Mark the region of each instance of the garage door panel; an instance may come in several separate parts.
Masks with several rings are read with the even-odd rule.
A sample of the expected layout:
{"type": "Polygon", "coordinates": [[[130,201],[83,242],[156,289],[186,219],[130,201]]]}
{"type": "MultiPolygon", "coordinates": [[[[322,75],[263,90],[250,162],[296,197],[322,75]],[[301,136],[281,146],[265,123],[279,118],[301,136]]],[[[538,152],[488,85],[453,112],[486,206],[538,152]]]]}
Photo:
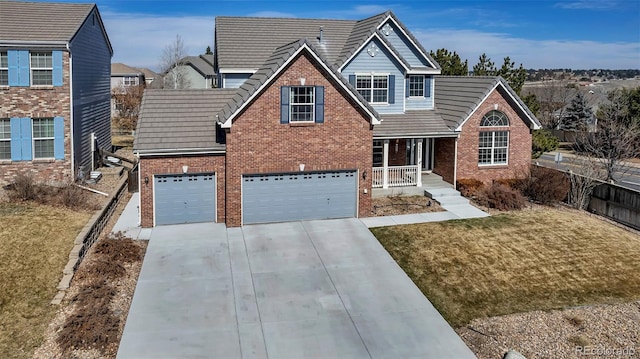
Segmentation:
{"type": "Polygon", "coordinates": [[[356,213],[357,190],[356,175],[355,171],[346,171],[344,172],[303,173],[270,175],[251,175],[243,177],[243,220],[244,224],[315,219],[353,217],[356,213]]]}
{"type": "Polygon", "coordinates": [[[215,221],[216,195],[215,174],[187,174],[185,175],[157,175],[154,180],[155,210],[155,215],[156,225],[204,222],[215,221]]]}

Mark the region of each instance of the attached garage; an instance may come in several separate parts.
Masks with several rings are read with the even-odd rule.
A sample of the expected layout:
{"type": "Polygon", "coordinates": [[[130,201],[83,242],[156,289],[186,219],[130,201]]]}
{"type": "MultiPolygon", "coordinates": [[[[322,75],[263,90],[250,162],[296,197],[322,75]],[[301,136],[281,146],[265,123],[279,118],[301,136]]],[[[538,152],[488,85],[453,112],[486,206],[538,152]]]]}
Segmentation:
{"type": "Polygon", "coordinates": [[[243,224],[248,224],[304,220],[353,217],[357,214],[357,171],[332,171],[330,172],[306,172],[275,174],[244,175],[242,183],[242,202],[243,224]]]}
{"type": "Polygon", "coordinates": [[[155,225],[161,225],[204,222],[213,222],[216,218],[216,181],[215,174],[209,173],[203,174],[181,174],[159,175],[154,175],[154,194],[155,216],[155,225]]]}

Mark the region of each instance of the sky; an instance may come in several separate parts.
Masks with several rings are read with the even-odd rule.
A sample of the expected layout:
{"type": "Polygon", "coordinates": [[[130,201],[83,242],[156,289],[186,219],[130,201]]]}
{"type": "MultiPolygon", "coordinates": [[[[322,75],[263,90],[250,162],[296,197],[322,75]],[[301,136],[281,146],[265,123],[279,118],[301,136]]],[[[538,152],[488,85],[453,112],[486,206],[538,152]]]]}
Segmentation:
{"type": "Polygon", "coordinates": [[[183,39],[187,54],[194,55],[203,54],[207,46],[214,48],[214,25],[216,16],[243,16],[317,18],[360,20],[390,9],[428,51],[443,48],[457,52],[464,59],[468,59],[470,68],[476,63],[480,54],[485,53],[500,67],[505,56],[526,68],[617,69],[640,69],[640,0],[533,0],[491,1],[453,0],[445,1],[411,0],[382,1],[286,0],[257,1],[251,0],[96,0],[114,50],[112,61],[158,70],[163,49],[174,41],[177,34],[183,39]]]}

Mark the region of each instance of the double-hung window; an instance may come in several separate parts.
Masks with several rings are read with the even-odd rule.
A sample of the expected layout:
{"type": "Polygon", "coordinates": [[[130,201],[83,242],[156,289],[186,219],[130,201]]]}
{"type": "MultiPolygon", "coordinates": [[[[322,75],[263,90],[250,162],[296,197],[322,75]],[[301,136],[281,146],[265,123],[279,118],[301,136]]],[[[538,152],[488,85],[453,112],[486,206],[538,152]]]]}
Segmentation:
{"type": "Polygon", "coordinates": [[[123,85],[127,87],[130,86],[137,86],[138,84],[138,77],[130,76],[126,76],[128,77],[124,77],[123,84],[123,85]]]}
{"type": "Polygon", "coordinates": [[[11,127],[9,118],[0,118],[0,160],[11,160],[11,127]]]}
{"type": "Polygon", "coordinates": [[[52,52],[31,52],[30,55],[31,84],[35,86],[53,86],[53,65],[52,52]]]}
{"type": "Polygon", "coordinates": [[[8,53],[6,52],[0,52],[0,86],[8,86],[9,83],[8,78],[8,53]]]}
{"type": "Polygon", "coordinates": [[[34,158],[54,158],[54,118],[33,118],[33,140],[34,158]]]}
{"type": "Polygon", "coordinates": [[[372,74],[370,75],[356,75],[356,89],[364,99],[371,103],[389,103],[389,75],[378,75],[372,74]]]}
{"type": "Polygon", "coordinates": [[[425,80],[424,75],[410,75],[409,78],[409,94],[408,92],[409,97],[425,97],[425,80]]]}
{"type": "Polygon", "coordinates": [[[294,86],[290,88],[290,122],[314,122],[315,105],[314,86],[294,86]]]}
{"type": "Polygon", "coordinates": [[[499,111],[494,110],[486,114],[482,119],[480,124],[478,164],[483,165],[500,165],[507,164],[508,157],[509,135],[508,127],[509,121],[506,115],[499,111]],[[489,131],[488,127],[498,127],[489,131]]]}

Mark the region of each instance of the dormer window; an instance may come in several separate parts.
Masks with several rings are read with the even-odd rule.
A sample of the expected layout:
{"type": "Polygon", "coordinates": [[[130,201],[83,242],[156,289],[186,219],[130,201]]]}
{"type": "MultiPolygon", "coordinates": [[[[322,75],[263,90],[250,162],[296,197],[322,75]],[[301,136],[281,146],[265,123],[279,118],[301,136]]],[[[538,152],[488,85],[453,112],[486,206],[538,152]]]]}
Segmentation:
{"type": "Polygon", "coordinates": [[[409,75],[409,97],[425,97],[425,87],[424,85],[425,79],[424,75],[409,75]]]}

